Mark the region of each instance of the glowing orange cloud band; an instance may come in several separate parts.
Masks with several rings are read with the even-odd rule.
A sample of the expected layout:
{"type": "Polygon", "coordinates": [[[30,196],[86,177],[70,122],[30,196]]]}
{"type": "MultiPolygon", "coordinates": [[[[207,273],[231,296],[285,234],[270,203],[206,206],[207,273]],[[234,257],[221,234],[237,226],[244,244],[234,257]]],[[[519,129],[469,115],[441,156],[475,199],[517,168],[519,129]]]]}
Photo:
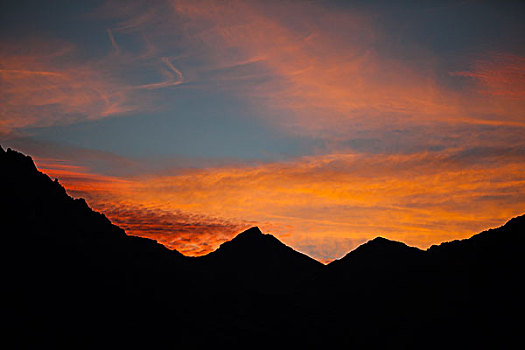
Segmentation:
{"type": "Polygon", "coordinates": [[[324,260],[336,258],[364,240],[380,235],[399,240],[424,248],[441,241],[465,237],[485,228],[500,224],[508,218],[520,214],[525,202],[525,161],[522,159],[510,164],[495,156],[486,157],[491,166],[469,165],[458,161],[458,154],[442,155],[423,153],[404,156],[364,156],[349,154],[339,154],[301,158],[291,162],[263,164],[258,166],[217,168],[184,171],[169,175],[159,175],[125,179],[90,175],[77,168],[54,166],[52,162],[43,162],[39,168],[53,176],[58,176],[72,194],[87,197],[90,204],[106,213],[112,220],[124,226],[131,234],[150,237],[188,254],[204,254],[216,248],[218,244],[251,225],[256,224],[294,246],[305,247],[307,253],[324,260]]]}

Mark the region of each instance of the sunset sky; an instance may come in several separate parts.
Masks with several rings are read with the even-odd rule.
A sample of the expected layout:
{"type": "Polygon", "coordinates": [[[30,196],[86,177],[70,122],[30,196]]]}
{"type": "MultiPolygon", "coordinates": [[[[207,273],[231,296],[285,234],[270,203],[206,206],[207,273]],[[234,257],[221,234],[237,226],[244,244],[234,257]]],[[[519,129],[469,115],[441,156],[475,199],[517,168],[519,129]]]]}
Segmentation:
{"type": "Polygon", "coordinates": [[[0,144],[31,155],[41,171],[59,179],[71,196],[83,198],[130,234],[152,238],[187,255],[204,255],[248,227],[257,226],[296,249],[324,262],[336,259],[373,237],[381,236],[423,248],[444,241],[468,237],[525,212],[525,2],[515,1],[140,1],[3,1],[0,7],[0,144]]]}

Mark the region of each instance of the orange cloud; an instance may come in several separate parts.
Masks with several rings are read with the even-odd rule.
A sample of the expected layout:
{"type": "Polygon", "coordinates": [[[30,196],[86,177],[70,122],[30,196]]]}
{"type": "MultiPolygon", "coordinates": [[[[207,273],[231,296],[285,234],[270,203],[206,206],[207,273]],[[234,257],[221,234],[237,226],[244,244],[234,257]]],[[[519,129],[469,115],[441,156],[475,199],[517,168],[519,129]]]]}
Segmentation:
{"type": "Polygon", "coordinates": [[[99,209],[116,224],[125,229],[128,234],[154,239],[171,249],[175,249],[188,256],[197,256],[206,254],[214,250],[222,243],[232,238],[238,233],[250,227],[250,223],[236,222],[216,218],[185,213],[178,211],[167,211],[143,207],[135,207],[128,205],[121,205],[113,203],[104,203],[99,209]]]}
{"type": "Polygon", "coordinates": [[[84,119],[97,119],[112,115],[128,112],[136,108],[118,82],[104,75],[91,65],[87,64],[64,64],[62,58],[70,52],[57,49],[52,52],[28,52],[8,47],[0,51],[0,84],[1,88],[0,127],[7,130],[29,126],[46,126],[58,123],[70,123],[84,119]]]}
{"type": "Polygon", "coordinates": [[[236,234],[249,227],[252,223],[228,220],[218,217],[213,217],[189,213],[174,209],[167,211],[155,206],[141,198],[133,199],[131,194],[139,187],[143,185],[136,179],[130,179],[92,174],[85,166],[67,164],[71,162],[63,159],[37,158],[38,169],[50,176],[60,179],[72,196],[85,198],[97,210],[101,211],[114,223],[125,229],[128,234],[154,239],[168,247],[190,256],[201,255],[211,252],[223,242],[230,239],[236,234]]]}
{"type": "Polygon", "coordinates": [[[72,194],[86,197],[93,207],[104,212],[115,222],[128,229],[130,233],[155,239],[190,255],[199,255],[213,250],[222,242],[248,226],[257,224],[264,230],[275,234],[287,243],[325,261],[336,258],[365,240],[381,235],[423,248],[442,241],[466,237],[488,227],[499,225],[509,218],[519,214],[525,203],[525,159],[518,151],[510,163],[508,156],[501,157],[497,151],[476,149],[468,151],[456,151],[445,154],[423,153],[408,155],[381,155],[335,154],[299,158],[289,162],[266,163],[255,166],[222,167],[196,170],[178,170],[173,174],[118,178],[86,175],[86,169],[38,164],[41,169],[59,178],[72,194]]]}
{"type": "Polygon", "coordinates": [[[525,96],[525,58],[514,55],[501,53],[490,55],[487,59],[475,61],[472,66],[472,70],[468,71],[452,73],[454,75],[468,77],[477,80],[482,87],[482,92],[492,95],[515,99],[523,99],[525,96]]]}

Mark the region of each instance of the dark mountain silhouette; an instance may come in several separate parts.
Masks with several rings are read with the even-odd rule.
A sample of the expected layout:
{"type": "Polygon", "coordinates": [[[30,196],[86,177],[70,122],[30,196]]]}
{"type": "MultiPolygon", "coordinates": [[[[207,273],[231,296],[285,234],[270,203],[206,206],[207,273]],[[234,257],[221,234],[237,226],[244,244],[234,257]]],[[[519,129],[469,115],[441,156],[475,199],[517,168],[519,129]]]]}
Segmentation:
{"type": "Polygon", "coordinates": [[[258,228],[249,229],[204,257],[190,258],[148,239],[128,236],[104,216],[91,210],[84,200],[70,198],[62,186],[37,170],[31,158],[9,149],[5,152],[0,146],[0,224],[2,236],[2,264],[5,295],[3,313],[10,326],[5,330],[9,339],[20,348],[51,345],[72,348],[129,347],[127,348],[178,346],[185,348],[225,345],[240,347],[280,346],[382,348],[505,348],[524,339],[521,320],[525,311],[523,296],[525,216],[514,218],[502,227],[483,232],[468,239],[440,244],[425,251],[379,237],[364,244],[340,259],[325,266],[283,244],[273,236],[261,233],[258,228]]]}
{"type": "Polygon", "coordinates": [[[157,306],[160,311],[160,301],[170,293],[183,296],[183,292],[175,288],[181,278],[185,257],[149,239],[127,236],[123,230],[113,224],[103,215],[91,210],[84,200],[70,198],[62,186],[37,170],[30,158],[9,149],[5,152],[0,146],[0,206],[3,248],[2,263],[8,294],[8,302],[11,330],[16,342],[29,346],[42,343],[56,343],[66,346],[83,344],[90,348],[99,338],[114,339],[137,326],[132,323],[137,315],[149,315],[149,307],[157,306]],[[92,331],[97,337],[88,336],[92,331]]]}
{"type": "Polygon", "coordinates": [[[382,237],[378,237],[365,243],[339,260],[335,260],[327,266],[328,274],[336,274],[339,278],[354,279],[355,275],[365,271],[368,276],[372,272],[377,273],[390,274],[401,273],[409,270],[420,262],[424,255],[424,251],[414,247],[410,247],[403,243],[389,240],[382,237]]]}
{"type": "Polygon", "coordinates": [[[262,233],[256,226],[240,234],[230,241],[224,243],[215,251],[199,259],[203,267],[203,274],[208,275],[211,281],[226,280],[228,286],[242,287],[243,289],[264,291],[268,293],[282,294],[283,290],[290,291],[300,283],[311,278],[324,267],[321,263],[285,245],[272,235],[262,233]]]}
{"type": "Polygon", "coordinates": [[[328,265],[326,273],[322,274],[315,285],[324,287],[315,297],[327,301],[318,305],[317,315],[326,315],[326,309],[333,310],[324,324],[330,339],[335,339],[333,345],[347,344],[362,347],[386,347],[419,348],[418,344],[433,348],[451,347],[456,348],[498,348],[510,346],[513,340],[524,340],[523,335],[517,326],[520,313],[525,311],[523,297],[525,290],[518,276],[525,272],[525,262],[523,252],[525,245],[525,215],[511,220],[502,227],[486,231],[465,240],[444,243],[424,251],[382,238],[377,238],[364,244],[341,259],[328,265]],[[341,338],[341,320],[345,320],[347,333],[341,338]]]}

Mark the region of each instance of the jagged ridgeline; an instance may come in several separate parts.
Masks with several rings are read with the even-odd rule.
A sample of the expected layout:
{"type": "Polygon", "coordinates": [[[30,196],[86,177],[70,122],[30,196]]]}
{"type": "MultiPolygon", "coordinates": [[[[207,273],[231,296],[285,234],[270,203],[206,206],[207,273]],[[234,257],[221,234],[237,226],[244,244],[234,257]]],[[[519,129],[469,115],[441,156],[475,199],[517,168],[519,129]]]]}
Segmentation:
{"type": "Polygon", "coordinates": [[[226,345],[238,347],[285,346],[316,348],[338,347],[375,348],[507,348],[516,341],[523,345],[522,321],[524,309],[523,295],[525,216],[516,217],[500,228],[488,230],[465,240],[444,243],[424,251],[382,238],[369,241],[339,260],[324,265],[290,248],[271,235],[261,233],[258,228],[249,229],[204,257],[186,257],[151,240],[127,235],[104,216],[90,209],[84,200],[70,198],[62,186],[37,170],[31,158],[13,150],[0,148],[0,222],[3,241],[2,262],[5,296],[3,314],[8,325],[5,339],[19,348],[50,345],[74,348],[125,347],[159,348],[167,346],[189,348],[226,345]]]}

